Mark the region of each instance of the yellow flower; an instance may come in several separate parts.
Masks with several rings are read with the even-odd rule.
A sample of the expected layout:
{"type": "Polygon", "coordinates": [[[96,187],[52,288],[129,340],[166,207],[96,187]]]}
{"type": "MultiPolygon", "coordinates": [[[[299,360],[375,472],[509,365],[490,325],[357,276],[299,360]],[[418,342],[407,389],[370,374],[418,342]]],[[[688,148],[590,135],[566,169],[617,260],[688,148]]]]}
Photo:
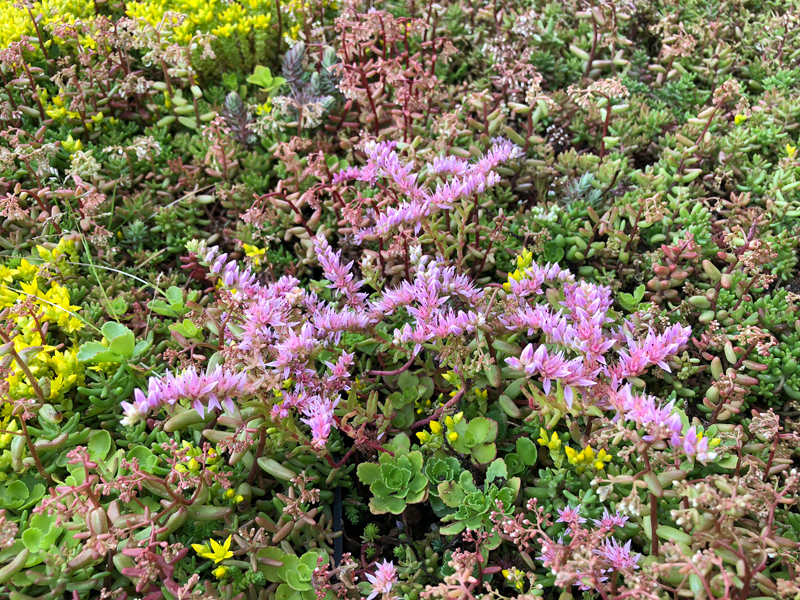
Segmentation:
{"type": "Polygon", "coordinates": [[[228,569],[228,568],[224,566],[221,566],[216,568],[213,572],[214,576],[218,578],[218,579],[222,579],[227,575],[228,569]]]}
{"type": "Polygon", "coordinates": [[[566,445],[564,449],[567,456],[569,463],[577,467],[578,472],[580,473],[591,467],[597,470],[603,470],[606,463],[611,461],[613,457],[605,449],[598,450],[597,455],[589,445],[579,452],[566,445]]]}
{"type": "Polygon", "coordinates": [[[262,255],[263,257],[266,253],[266,249],[259,249],[258,247],[247,244],[243,244],[244,249],[247,256],[252,259],[252,261],[255,266],[259,266],[262,255]]]}
{"type": "Polygon", "coordinates": [[[430,434],[425,431],[421,431],[416,433],[416,435],[420,441],[422,443],[426,443],[430,438],[430,434]]]}
{"type": "Polygon", "coordinates": [[[229,499],[234,498],[235,494],[235,491],[231,488],[232,489],[228,489],[225,493],[225,497],[229,499]]]}
{"type": "Polygon", "coordinates": [[[742,124],[749,118],[745,115],[741,114],[737,114],[734,119],[734,121],[737,126],[742,124]]]}
{"type": "Polygon", "coordinates": [[[93,38],[89,36],[85,37],[79,36],[79,42],[85,47],[93,49],[97,48],[97,42],[93,38]]]}
{"type": "Polygon", "coordinates": [[[429,423],[431,431],[435,434],[439,434],[442,430],[442,426],[439,422],[434,420],[429,423]]]}
{"type": "Polygon", "coordinates": [[[523,578],[524,574],[516,568],[512,568],[512,570],[503,570],[502,573],[505,579],[511,584],[518,590],[522,590],[524,586],[523,582],[523,578]]]}
{"type": "Polygon", "coordinates": [[[797,147],[793,146],[789,143],[787,143],[786,146],[786,151],[789,158],[794,158],[797,152],[797,147]]]}
{"type": "Polygon", "coordinates": [[[520,256],[517,257],[517,265],[518,269],[526,269],[532,264],[533,260],[533,256],[532,251],[525,249],[520,256]]]}
{"type": "Polygon", "coordinates": [[[547,431],[543,428],[540,428],[540,436],[538,440],[537,439],[538,443],[542,446],[546,446],[549,444],[549,440],[547,435],[547,431]]]}
{"type": "Polygon", "coordinates": [[[458,375],[453,371],[448,371],[448,372],[442,375],[443,379],[444,379],[452,385],[456,385],[460,381],[458,375]]]}
{"type": "Polygon", "coordinates": [[[65,141],[61,141],[61,145],[68,153],[72,154],[83,149],[82,143],[79,139],[77,140],[73,139],[72,135],[70,134],[65,141]]]}
{"type": "Polygon", "coordinates": [[[448,434],[448,439],[452,442],[453,442],[457,441],[459,436],[457,432],[453,431],[448,434]]]}
{"type": "Polygon", "coordinates": [[[51,118],[56,121],[61,121],[67,117],[67,109],[64,107],[57,107],[53,105],[48,105],[45,109],[46,114],[51,118]]]}
{"type": "Polygon", "coordinates": [[[210,544],[210,549],[208,545],[192,544],[192,547],[201,557],[206,558],[215,562],[215,564],[232,557],[233,553],[230,549],[232,539],[232,535],[228,537],[222,545],[214,540],[209,540],[210,544]]]}
{"type": "Polygon", "coordinates": [[[448,428],[452,428],[453,427],[455,423],[453,417],[452,417],[448,415],[448,416],[445,417],[445,424],[448,428]]]}

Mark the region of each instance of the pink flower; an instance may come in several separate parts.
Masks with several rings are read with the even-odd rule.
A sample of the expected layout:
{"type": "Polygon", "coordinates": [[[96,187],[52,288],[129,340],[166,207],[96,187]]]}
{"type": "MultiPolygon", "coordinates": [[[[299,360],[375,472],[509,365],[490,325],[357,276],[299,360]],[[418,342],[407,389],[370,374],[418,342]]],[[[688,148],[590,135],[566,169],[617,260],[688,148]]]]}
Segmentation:
{"type": "Polygon", "coordinates": [[[328,287],[342,292],[347,298],[350,305],[356,307],[363,307],[367,294],[357,292],[363,285],[363,281],[355,279],[352,272],[353,261],[343,266],[341,262],[341,250],[334,252],[324,237],[316,235],[314,242],[318,260],[323,269],[326,278],[332,282],[328,287]]]}
{"type": "Polygon", "coordinates": [[[447,174],[459,176],[464,175],[469,169],[469,162],[454,156],[445,156],[443,157],[435,157],[432,163],[428,163],[428,172],[436,174],[447,174]]]}
{"type": "Polygon", "coordinates": [[[579,525],[585,523],[586,519],[580,515],[581,506],[579,505],[573,508],[568,506],[563,509],[558,509],[559,518],[555,522],[561,522],[570,525],[579,525]]]}
{"type": "Polygon", "coordinates": [[[522,152],[515,144],[496,137],[489,152],[476,163],[470,163],[454,157],[437,157],[433,163],[427,165],[429,175],[452,175],[451,181],[437,183],[435,191],[431,192],[418,181],[418,173],[412,173],[413,163],[404,164],[396,153],[394,142],[383,142],[375,145],[370,149],[367,164],[359,169],[349,169],[334,176],[334,185],[350,181],[362,181],[374,186],[380,178],[390,179],[399,195],[408,199],[398,205],[386,207],[376,218],[373,227],[358,230],[355,235],[357,243],[362,243],[367,236],[388,234],[393,228],[413,224],[415,233],[419,231],[424,220],[438,210],[451,210],[457,202],[483,192],[500,182],[500,176],[491,170],[497,166],[519,156],[522,152]]]}
{"type": "Polygon", "coordinates": [[[178,375],[169,372],[161,379],[152,376],[148,383],[148,392],[146,396],[141,390],[134,390],[134,403],[121,402],[125,415],[123,425],[131,425],[139,421],[150,412],[158,409],[165,405],[173,405],[180,400],[190,400],[194,409],[203,417],[207,410],[222,409],[223,404],[228,411],[234,410],[233,398],[244,394],[247,375],[243,372],[237,373],[217,366],[213,371],[199,374],[193,366],[178,375]]]}
{"type": "Polygon", "coordinates": [[[564,549],[563,541],[563,537],[560,537],[557,544],[549,540],[544,540],[541,546],[541,554],[535,557],[543,563],[545,567],[548,567],[555,563],[558,557],[559,552],[564,549]]]}
{"type": "Polygon", "coordinates": [[[650,331],[643,341],[628,339],[628,351],[620,351],[621,360],[616,369],[612,370],[609,374],[619,380],[633,376],[637,376],[650,366],[654,364],[669,372],[670,368],[666,362],[666,359],[676,354],[681,346],[687,342],[691,333],[691,328],[675,324],[661,334],[650,331]]]}
{"type": "Polygon", "coordinates": [[[695,426],[692,426],[679,443],[672,444],[681,448],[689,458],[695,458],[705,464],[707,462],[715,459],[717,456],[716,452],[709,451],[709,439],[700,433],[699,434],[695,426]]]}
{"type": "Polygon", "coordinates": [[[612,395],[612,402],[618,409],[626,420],[634,422],[638,427],[646,429],[648,433],[642,438],[646,441],[653,442],[660,439],[671,438],[673,444],[677,443],[677,439],[682,429],[682,425],[679,414],[672,414],[674,401],[661,406],[655,397],[651,396],[633,394],[630,385],[626,385],[618,392],[612,395]]]}
{"type": "Polygon", "coordinates": [[[612,530],[616,527],[621,527],[628,521],[628,517],[617,514],[613,515],[609,513],[607,508],[604,508],[603,516],[599,519],[592,519],[595,526],[601,529],[612,530]]]}
{"type": "Polygon", "coordinates": [[[301,421],[310,426],[312,437],[312,446],[319,450],[323,449],[326,444],[332,428],[335,424],[333,417],[333,411],[339,402],[338,397],[335,401],[314,396],[309,399],[307,404],[302,410],[303,414],[308,418],[302,418],[301,421]]]}
{"type": "Polygon", "coordinates": [[[550,354],[544,345],[540,345],[534,353],[533,345],[529,344],[522,352],[519,358],[507,358],[506,362],[511,368],[523,371],[529,376],[539,373],[543,380],[544,393],[549,394],[553,379],[561,380],[564,391],[564,398],[570,407],[573,402],[573,387],[589,387],[595,385],[594,379],[584,372],[583,358],[577,358],[569,361],[565,360],[563,353],[550,354]]]}
{"type": "Polygon", "coordinates": [[[367,573],[366,577],[372,586],[372,591],[366,600],[371,600],[381,593],[384,598],[388,598],[393,586],[397,581],[397,571],[392,562],[384,560],[383,563],[378,563],[375,575],[367,573]]]}
{"type": "Polygon", "coordinates": [[[641,555],[640,554],[631,552],[631,539],[624,546],[619,544],[613,537],[605,540],[599,549],[595,549],[594,553],[602,557],[608,564],[611,571],[630,570],[635,570],[639,568],[637,562],[641,555]]]}

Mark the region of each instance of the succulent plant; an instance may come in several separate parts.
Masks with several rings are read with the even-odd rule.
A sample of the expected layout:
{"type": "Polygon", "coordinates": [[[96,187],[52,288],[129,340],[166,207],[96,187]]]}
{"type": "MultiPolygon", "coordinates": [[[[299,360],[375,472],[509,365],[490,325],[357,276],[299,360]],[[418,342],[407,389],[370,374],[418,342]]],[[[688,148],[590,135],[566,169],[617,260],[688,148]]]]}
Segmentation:
{"type": "MultiPolygon", "coordinates": [[[[438,484],[437,489],[441,501],[448,507],[455,510],[444,516],[442,521],[451,523],[439,529],[443,535],[456,535],[467,529],[478,531],[491,531],[494,525],[489,515],[493,512],[505,512],[511,509],[520,491],[521,481],[519,477],[506,478],[508,474],[507,467],[502,459],[497,459],[489,465],[482,490],[475,485],[471,471],[462,471],[457,480],[448,480],[438,484]]],[[[494,531],[487,541],[488,548],[493,549],[500,545],[502,539],[494,531]]]]}
{"type": "Polygon", "coordinates": [[[449,428],[456,435],[448,438],[453,449],[462,454],[469,455],[475,464],[486,464],[494,460],[497,454],[495,441],[498,431],[497,421],[483,417],[477,417],[468,421],[463,420],[449,428]]]}
{"type": "Polygon", "coordinates": [[[425,501],[428,496],[428,480],[423,470],[424,457],[419,450],[410,451],[410,440],[405,434],[398,434],[388,448],[395,456],[382,452],[377,463],[361,463],[357,469],[358,478],[364,484],[369,486],[372,496],[370,500],[370,509],[373,514],[381,514],[386,513],[401,514],[409,504],[414,504],[425,501]]]}

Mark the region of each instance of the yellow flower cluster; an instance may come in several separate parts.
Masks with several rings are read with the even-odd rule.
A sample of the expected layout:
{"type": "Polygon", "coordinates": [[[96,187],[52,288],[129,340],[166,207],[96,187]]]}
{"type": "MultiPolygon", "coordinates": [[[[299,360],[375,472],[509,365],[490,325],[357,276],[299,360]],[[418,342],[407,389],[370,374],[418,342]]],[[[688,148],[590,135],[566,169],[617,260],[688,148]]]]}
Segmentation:
{"type": "Polygon", "coordinates": [[[238,504],[244,501],[244,497],[239,494],[237,495],[235,490],[229,488],[224,495],[226,499],[231,500],[234,504],[238,504]]]}
{"type": "Polygon", "coordinates": [[[508,282],[504,283],[503,286],[506,292],[511,292],[510,281],[514,280],[518,282],[525,278],[525,271],[533,262],[533,255],[531,251],[527,250],[523,250],[521,255],[517,257],[516,263],[517,267],[514,272],[508,274],[508,282]]]}
{"type": "Polygon", "coordinates": [[[551,452],[556,452],[560,449],[562,444],[561,440],[556,432],[553,432],[551,436],[548,438],[547,432],[544,428],[540,428],[540,438],[537,440],[541,446],[548,447],[551,452]]]}
{"type": "MultiPolygon", "coordinates": [[[[81,120],[82,116],[80,112],[68,110],[64,100],[60,95],[53,97],[49,103],[47,90],[41,89],[39,95],[47,115],[58,123],[68,119],[81,120]]],[[[92,131],[98,125],[104,122],[105,116],[101,111],[93,115],[87,115],[83,123],[87,130],[92,131]]],[[[70,134],[67,139],[61,142],[63,148],[72,154],[83,149],[82,141],[73,139],[70,134]]],[[[110,125],[116,122],[115,117],[110,117],[106,123],[110,125]]]]}
{"type": "MultiPolygon", "coordinates": [[[[593,467],[596,471],[605,470],[605,463],[610,462],[613,456],[604,449],[599,450],[596,454],[590,445],[579,451],[572,448],[568,445],[564,445],[564,452],[569,463],[577,468],[577,472],[581,473],[588,469],[593,467]]],[[[560,466],[562,458],[560,452],[562,445],[562,441],[555,431],[549,437],[547,432],[544,428],[540,428],[540,438],[537,440],[540,445],[549,449],[557,465],[560,466]]]]}
{"type": "MultiPolygon", "coordinates": [[[[16,269],[0,266],[0,310],[20,304],[31,298],[33,305],[33,310],[13,316],[18,333],[13,340],[15,353],[27,353],[26,362],[28,368],[37,380],[47,379],[42,390],[48,400],[57,401],[68,390],[83,383],[83,371],[77,361],[77,348],[73,347],[61,350],[46,344],[42,336],[44,323],[57,327],[64,333],[71,334],[82,329],[82,321],[75,316],[81,307],[71,305],[68,289],[53,280],[47,288],[40,287],[41,283],[37,267],[23,259],[16,269]]],[[[39,254],[50,266],[63,275],[70,274],[74,268],[67,259],[77,262],[77,254],[74,241],[62,240],[54,249],[49,250],[41,246],[38,247],[39,254]]],[[[13,398],[33,397],[35,391],[23,370],[16,362],[12,361],[11,372],[6,379],[10,387],[9,392],[13,398]]]]}
{"type": "MultiPolygon", "coordinates": [[[[32,36],[35,41],[36,33],[31,16],[23,4],[12,0],[0,0],[0,48],[6,48],[12,43],[26,36],[32,36]]],[[[31,13],[35,16],[42,15],[44,24],[59,22],[73,23],[79,19],[86,20],[94,17],[94,2],[90,0],[45,0],[31,4],[31,13]]]]}
{"type": "Polygon", "coordinates": [[[12,404],[5,403],[0,410],[0,429],[5,433],[0,433],[0,449],[6,448],[10,445],[15,433],[20,430],[17,420],[13,418],[11,414],[12,408],[12,404]]]}
{"type": "Polygon", "coordinates": [[[254,30],[265,30],[271,26],[273,3],[261,0],[245,0],[235,3],[228,3],[223,0],[147,0],[145,1],[127,3],[126,8],[128,16],[132,18],[143,19],[154,27],[160,23],[167,12],[186,14],[186,19],[172,30],[172,40],[180,44],[187,46],[196,33],[210,33],[220,38],[227,38],[237,35],[245,35],[254,30]]]}
{"type": "Polygon", "coordinates": [[[95,15],[95,5],[93,0],[43,0],[34,5],[33,11],[34,15],[41,13],[44,17],[44,23],[47,24],[58,22],[64,22],[72,24],[79,19],[83,21],[92,19],[95,15]]]}
{"type": "MultiPolygon", "coordinates": [[[[202,456],[203,451],[186,441],[183,441],[183,448],[188,450],[186,455],[182,462],[175,465],[175,470],[182,473],[189,473],[196,474],[200,472],[202,465],[196,458],[202,456]]],[[[205,467],[210,471],[216,471],[219,467],[220,454],[217,448],[211,447],[205,458],[205,467]]]]}
{"type": "Polygon", "coordinates": [[[17,419],[11,416],[12,404],[0,404],[0,435],[0,481],[5,481],[8,477],[6,470],[10,467],[12,460],[12,455],[8,448],[14,438],[14,434],[20,430],[17,419]]]}
{"type": "Polygon", "coordinates": [[[605,463],[611,461],[613,457],[607,453],[605,449],[600,449],[597,455],[589,445],[579,452],[567,445],[564,449],[570,464],[577,467],[578,473],[582,472],[591,467],[599,471],[605,469],[605,463]]]}
{"type": "MultiPolygon", "coordinates": [[[[415,408],[416,414],[422,414],[425,410],[430,408],[432,405],[432,399],[426,399],[424,400],[419,400],[415,401],[415,408]]],[[[444,395],[440,394],[438,403],[441,404],[441,400],[444,395]]]]}
{"type": "Polygon", "coordinates": [[[26,9],[22,7],[18,2],[11,0],[0,0],[0,47],[6,48],[12,43],[19,40],[23,36],[34,34],[34,25],[26,9]]]}
{"type": "Polygon", "coordinates": [[[453,416],[449,415],[445,417],[444,421],[447,432],[439,421],[433,420],[429,422],[430,432],[424,431],[415,433],[422,444],[440,436],[446,436],[449,441],[454,442],[458,440],[458,433],[453,430],[456,424],[460,423],[463,418],[463,412],[460,412],[453,416]]]}

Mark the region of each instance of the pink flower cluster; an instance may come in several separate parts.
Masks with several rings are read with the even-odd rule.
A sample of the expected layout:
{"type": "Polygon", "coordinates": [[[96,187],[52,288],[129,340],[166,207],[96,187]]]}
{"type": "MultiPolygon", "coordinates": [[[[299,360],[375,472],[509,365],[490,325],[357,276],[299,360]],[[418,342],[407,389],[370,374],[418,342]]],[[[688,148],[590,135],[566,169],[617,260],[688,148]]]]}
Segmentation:
{"type": "Polygon", "coordinates": [[[357,307],[363,307],[367,295],[358,291],[364,283],[356,280],[351,272],[353,261],[343,266],[341,262],[341,250],[334,252],[325,238],[317,235],[314,239],[314,245],[317,252],[317,257],[322,267],[326,278],[331,281],[329,288],[336,290],[345,295],[350,306],[357,307]]]}
{"type": "Polygon", "coordinates": [[[662,333],[649,332],[643,341],[638,341],[625,334],[622,328],[610,329],[609,324],[613,321],[609,314],[613,304],[613,296],[609,287],[583,281],[575,283],[572,274],[548,263],[544,268],[534,264],[526,269],[519,280],[510,279],[509,286],[517,306],[499,316],[500,323],[509,331],[525,328],[529,337],[538,334],[542,337],[538,344],[528,344],[519,356],[505,359],[508,366],[523,372],[528,376],[540,376],[544,391],[548,395],[553,381],[558,381],[564,390],[564,398],[570,408],[573,404],[576,392],[585,395],[588,389],[603,381],[616,390],[626,378],[640,375],[650,366],[657,365],[668,371],[667,359],[676,354],[681,346],[687,342],[691,329],[677,324],[668,328],[662,333]],[[531,303],[545,295],[542,287],[546,284],[560,286],[565,299],[559,303],[564,308],[555,311],[550,303],[531,303]],[[618,361],[610,362],[607,355],[614,347],[618,347],[618,361]]]}
{"type": "Polygon", "coordinates": [[[661,406],[655,397],[647,395],[637,395],[631,392],[631,385],[627,385],[612,395],[612,403],[617,409],[621,418],[633,422],[638,428],[646,431],[642,439],[647,442],[662,448],[668,443],[673,449],[683,452],[690,459],[695,458],[704,463],[716,458],[716,453],[710,450],[708,438],[699,433],[695,426],[690,427],[686,434],[682,434],[683,425],[679,414],[673,412],[674,401],[661,406]]]}
{"type": "Polygon", "coordinates": [[[385,235],[393,229],[404,225],[413,224],[415,233],[421,229],[422,221],[441,209],[451,210],[457,202],[484,192],[498,183],[501,177],[491,169],[520,156],[521,150],[515,144],[500,138],[494,138],[492,146],[485,156],[473,163],[454,157],[438,157],[424,167],[429,176],[451,176],[450,181],[438,181],[433,191],[421,184],[419,173],[412,173],[413,165],[403,163],[395,150],[396,142],[383,142],[376,145],[370,150],[366,166],[359,168],[350,168],[335,174],[333,181],[334,185],[341,185],[355,180],[375,186],[380,179],[392,183],[392,196],[407,198],[395,206],[391,206],[377,216],[373,226],[355,232],[356,241],[361,242],[368,236],[385,235]]]}
{"type": "Polygon", "coordinates": [[[138,389],[134,391],[134,403],[121,402],[125,415],[122,425],[129,425],[139,421],[147,414],[166,405],[171,406],[181,400],[191,401],[193,408],[202,416],[208,411],[225,408],[230,411],[234,410],[233,398],[244,394],[247,380],[244,372],[235,373],[220,366],[203,374],[192,367],[179,374],[168,373],[162,378],[150,377],[147,394],[138,389]]]}
{"type": "MultiPolygon", "coordinates": [[[[132,423],[150,412],[185,398],[200,412],[233,407],[232,400],[247,391],[272,392],[271,411],[276,421],[294,414],[311,429],[312,446],[321,450],[338,421],[334,414],[342,393],[348,391],[355,358],[340,347],[343,335],[349,332],[372,336],[376,325],[392,317],[392,343],[416,355],[425,346],[473,336],[478,329],[500,336],[524,330],[530,340],[518,356],[505,359],[509,367],[541,380],[544,393],[550,394],[555,383],[570,408],[578,397],[606,409],[615,391],[624,410],[640,427],[653,428],[657,418],[641,417],[645,412],[658,413],[670,433],[677,426],[669,405],[661,410],[625,391],[625,380],[639,375],[654,364],[669,371],[668,361],[688,339],[689,329],[676,324],[660,332],[650,331],[640,340],[631,336],[629,323],[614,327],[611,314],[613,299],[610,287],[579,281],[557,264],[531,265],[509,282],[510,294],[504,302],[488,302],[483,290],[454,268],[423,254],[419,244],[409,249],[408,280],[369,299],[351,261],[343,264],[341,251],[335,251],[325,239],[318,237],[311,240],[334,298],[329,302],[300,287],[298,279],[286,276],[272,283],[260,283],[249,269],[243,269],[215,247],[192,246],[210,272],[232,296],[228,313],[220,315],[229,356],[237,356],[237,372],[219,368],[203,375],[192,368],[181,374],[151,379],[147,395],[138,391],[132,403],[125,403],[126,423],[132,423]],[[334,359],[323,363],[318,359],[323,351],[334,359]]],[[[372,149],[366,166],[337,174],[337,183],[356,179],[373,185],[387,178],[410,199],[408,203],[439,207],[455,185],[480,188],[479,178],[490,182],[494,166],[517,155],[516,146],[498,139],[486,156],[474,163],[450,157],[437,159],[426,167],[428,173],[454,177],[431,194],[418,181],[418,175],[400,160],[392,144],[378,144],[372,149]]],[[[685,454],[702,459],[710,455],[702,436],[690,433],[671,442],[685,446],[685,454]]]]}
{"type": "Polygon", "coordinates": [[[363,284],[351,274],[352,264],[341,266],[339,253],[332,251],[326,242],[316,240],[320,258],[332,286],[348,299],[347,306],[340,309],[319,299],[316,295],[300,288],[298,280],[292,277],[284,277],[271,284],[260,284],[248,269],[242,269],[216,248],[200,248],[198,254],[221,283],[235,295],[239,312],[221,316],[226,325],[225,339],[248,358],[249,366],[237,373],[221,367],[205,374],[191,368],[178,375],[170,373],[150,379],[147,393],[136,391],[132,403],[123,403],[126,424],[133,424],[149,413],[187,399],[200,414],[222,408],[233,409],[233,399],[256,390],[274,391],[277,399],[271,411],[275,418],[286,418],[291,410],[297,410],[302,422],[309,426],[314,447],[322,449],[335,425],[334,410],[339,401],[339,394],[350,389],[350,372],[354,357],[352,353],[340,352],[335,360],[326,363],[320,374],[314,358],[322,348],[338,343],[344,331],[364,331],[376,322],[365,304],[366,295],[357,291],[363,284]],[[291,390],[284,390],[282,382],[291,379],[291,390]]]}
{"type": "Polygon", "coordinates": [[[413,319],[413,323],[407,323],[394,331],[395,344],[402,345],[410,342],[414,344],[414,353],[418,353],[424,343],[437,339],[445,339],[451,336],[460,336],[467,332],[472,332],[476,327],[485,321],[485,316],[478,308],[483,297],[483,291],[478,289],[467,277],[458,274],[453,267],[443,267],[433,261],[428,262],[424,256],[418,265],[413,283],[406,281],[401,283],[399,287],[385,291],[382,298],[372,304],[372,312],[376,319],[390,315],[400,307],[405,307],[407,312],[413,319]],[[468,311],[457,311],[447,306],[447,301],[454,296],[476,309],[468,311]]]}
{"type": "Polygon", "coordinates": [[[570,407],[574,399],[573,388],[580,390],[596,384],[595,377],[598,371],[585,372],[584,360],[581,356],[570,360],[564,359],[564,352],[554,353],[549,353],[545,345],[539,345],[535,352],[533,344],[528,344],[523,351],[518,359],[513,357],[506,359],[507,364],[511,367],[525,372],[529,376],[538,374],[542,377],[544,393],[549,394],[551,388],[552,380],[559,380],[564,388],[564,397],[570,407]]]}

